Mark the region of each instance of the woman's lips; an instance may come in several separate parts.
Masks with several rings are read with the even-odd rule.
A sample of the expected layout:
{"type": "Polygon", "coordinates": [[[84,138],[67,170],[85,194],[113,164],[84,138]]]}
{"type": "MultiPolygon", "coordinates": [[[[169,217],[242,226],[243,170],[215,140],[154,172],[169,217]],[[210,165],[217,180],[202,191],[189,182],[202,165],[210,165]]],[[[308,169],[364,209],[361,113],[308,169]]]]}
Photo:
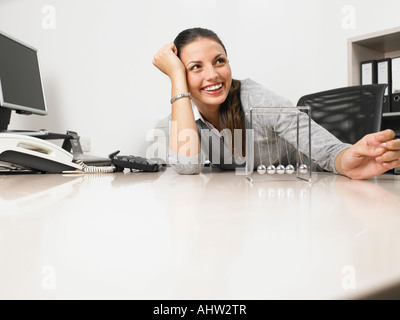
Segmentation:
{"type": "Polygon", "coordinates": [[[215,95],[221,93],[223,90],[223,83],[217,83],[219,84],[210,85],[202,88],[201,91],[205,92],[207,94],[211,95],[215,95]]]}

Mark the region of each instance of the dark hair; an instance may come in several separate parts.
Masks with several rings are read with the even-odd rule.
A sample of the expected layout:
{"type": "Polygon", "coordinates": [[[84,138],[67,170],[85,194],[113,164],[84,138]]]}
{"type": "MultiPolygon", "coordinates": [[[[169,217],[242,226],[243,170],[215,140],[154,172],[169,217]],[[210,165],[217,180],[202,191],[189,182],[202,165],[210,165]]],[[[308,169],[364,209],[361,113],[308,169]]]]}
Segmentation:
{"type": "MultiPolygon", "coordinates": [[[[230,129],[232,136],[232,151],[234,151],[234,129],[242,129],[242,150],[241,154],[245,155],[245,117],[240,98],[240,88],[241,86],[240,81],[232,79],[230,90],[226,99],[222,104],[219,113],[219,124],[222,129],[226,128],[230,129]]],[[[208,29],[197,27],[184,30],[178,34],[174,41],[174,43],[178,51],[178,57],[180,57],[180,53],[183,47],[201,38],[211,39],[221,45],[227,56],[227,51],[221,40],[216,33],[208,29]]]]}
{"type": "Polygon", "coordinates": [[[211,30],[203,28],[197,27],[198,28],[193,28],[184,30],[178,34],[179,35],[175,38],[174,43],[178,51],[178,57],[180,57],[180,52],[182,48],[188,44],[193,42],[200,38],[206,38],[212,40],[216,42],[222,46],[225,52],[226,55],[227,53],[226,48],[216,33],[211,30]]]}

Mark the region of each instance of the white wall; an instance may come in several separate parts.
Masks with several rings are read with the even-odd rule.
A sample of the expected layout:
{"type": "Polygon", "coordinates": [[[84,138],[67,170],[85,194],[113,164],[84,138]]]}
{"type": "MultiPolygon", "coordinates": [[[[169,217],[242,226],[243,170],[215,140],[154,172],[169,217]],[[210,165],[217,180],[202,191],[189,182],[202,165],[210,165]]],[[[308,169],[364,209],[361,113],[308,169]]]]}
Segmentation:
{"type": "Polygon", "coordinates": [[[201,26],[213,29],[221,38],[227,48],[234,76],[238,79],[250,77],[276,92],[288,98],[295,104],[302,95],[313,92],[347,85],[347,38],[399,26],[400,1],[396,0],[366,1],[362,0],[336,1],[306,0],[145,0],[0,0],[0,30],[38,49],[40,56],[49,114],[47,117],[12,115],[10,129],[36,129],[45,128],[54,132],[77,131],[82,137],[91,139],[91,153],[104,156],[118,149],[125,154],[145,155],[146,135],[159,119],[169,113],[170,81],[152,65],[152,57],[162,45],[173,40],[176,35],[185,28],[201,26]],[[350,19],[348,6],[354,9],[355,20],[350,19]],[[55,16],[51,15],[46,6],[54,9],[55,16]],[[52,22],[56,23],[54,29],[48,29],[52,22]]]}

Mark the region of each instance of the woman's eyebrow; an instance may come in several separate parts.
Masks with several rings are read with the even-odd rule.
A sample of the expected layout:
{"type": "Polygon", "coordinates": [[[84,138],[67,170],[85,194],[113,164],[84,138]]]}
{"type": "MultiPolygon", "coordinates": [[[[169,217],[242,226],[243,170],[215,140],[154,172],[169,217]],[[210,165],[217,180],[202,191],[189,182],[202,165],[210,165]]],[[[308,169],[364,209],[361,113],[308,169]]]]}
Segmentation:
{"type": "Polygon", "coordinates": [[[225,55],[221,53],[215,56],[214,60],[220,57],[220,56],[224,56],[225,55]]]}
{"type": "Polygon", "coordinates": [[[201,63],[201,61],[191,61],[185,66],[187,66],[192,63],[197,64],[201,63]]]}
{"type": "MultiPolygon", "coordinates": [[[[196,64],[203,63],[200,61],[191,61],[185,66],[187,66],[192,63],[196,64]]],[[[213,61],[214,60],[220,57],[220,56],[224,56],[224,54],[222,53],[218,54],[214,57],[213,61]]]]}

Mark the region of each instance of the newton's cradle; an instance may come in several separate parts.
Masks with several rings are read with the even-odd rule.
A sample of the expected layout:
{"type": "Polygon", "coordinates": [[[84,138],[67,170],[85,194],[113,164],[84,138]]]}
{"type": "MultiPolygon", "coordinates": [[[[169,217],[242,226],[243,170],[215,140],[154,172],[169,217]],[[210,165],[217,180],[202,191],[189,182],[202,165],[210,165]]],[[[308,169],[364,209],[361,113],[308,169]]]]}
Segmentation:
{"type": "Polygon", "coordinates": [[[245,166],[246,179],[251,182],[255,182],[253,174],[255,171],[260,176],[277,175],[283,177],[294,176],[298,179],[311,182],[311,111],[309,107],[297,106],[299,107],[253,107],[246,115],[246,168],[245,166]],[[264,138],[260,132],[255,132],[254,124],[258,123],[258,130],[269,127],[271,136],[266,136],[264,138]],[[295,147],[296,151],[294,156],[290,156],[289,147],[295,147]],[[259,158],[255,159],[255,147],[259,158]],[[254,167],[257,159],[259,163],[256,169],[254,167]],[[272,158],[273,155],[279,159],[272,158]],[[282,161],[285,157],[286,163],[282,161]]]}

